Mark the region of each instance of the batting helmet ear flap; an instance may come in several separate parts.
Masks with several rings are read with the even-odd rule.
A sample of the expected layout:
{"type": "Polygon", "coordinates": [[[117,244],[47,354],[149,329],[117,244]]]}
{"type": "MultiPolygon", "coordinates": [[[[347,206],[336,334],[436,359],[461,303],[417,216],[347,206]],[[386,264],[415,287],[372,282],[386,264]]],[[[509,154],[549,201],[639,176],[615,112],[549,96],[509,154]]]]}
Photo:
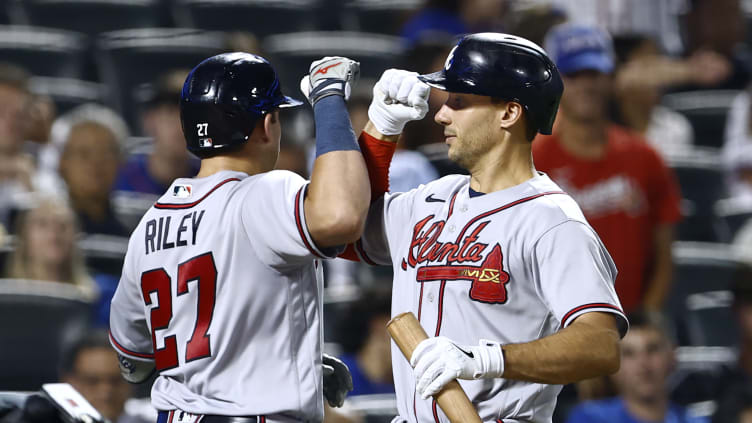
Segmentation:
{"type": "Polygon", "coordinates": [[[283,95],[276,72],[267,60],[259,56],[246,53],[225,53],[206,59],[192,70],[185,81],[181,95],[180,104],[181,123],[188,150],[200,156],[208,152],[226,151],[230,147],[245,143],[255,127],[259,118],[279,108],[297,106],[304,103],[283,95]]]}
{"type": "Polygon", "coordinates": [[[528,115],[528,119],[539,133],[550,134],[563,90],[563,82],[556,67],[542,48],[523,38],[511,35],[498,33],[479,33],[463,37],[448,55],[444,68],[440,71],[420,76],[421,80],[431,86],[445,91],[489,96],[507,101],[515,101],[522,105],[528,115]]]}

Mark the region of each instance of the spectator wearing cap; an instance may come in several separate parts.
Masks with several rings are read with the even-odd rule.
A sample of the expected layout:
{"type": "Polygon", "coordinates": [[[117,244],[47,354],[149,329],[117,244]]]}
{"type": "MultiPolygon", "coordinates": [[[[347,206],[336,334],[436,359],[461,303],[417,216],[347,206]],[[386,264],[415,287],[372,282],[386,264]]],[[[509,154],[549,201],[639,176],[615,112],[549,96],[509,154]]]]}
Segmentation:
{"type": "Polygon", "coordinates": [[[621,341],[621,365],[619,371],[611,376],[619,394],[616,398],[586,402],[578,406],[570,413],[567,423],[654,423],[660,422],[673,423],[704,423],[708,420],[704,418],[692,417],[685,408],[670,402],[667,382],[675,364],[674,346],[665,321],[660,315],[654,312],[636,312],[628,315],[630,330],[621,341]]]}
{"type": "Polygon", "coordinates": [[[612,85],[611,75],[614,65],[612,41],[606,32],[592,27],[564,23],[553,28],[546,37],[545,48],[561,72],[565,87],[553,135],[538,137],[533,144],[533,154],[537,168],[545,172],[576,200],[590,223],[601,238],[612,256],[619,272],[615,284],[616,291],[625,310],[634,310],[641,306],[655,310],[661,309],[669,289],[672,276],[671,247],[675,224],[681,217],[679,206],[679,191],[673,175],[653,148],[639,135],[609,121],[608,107],[612,85]]]}
{"type": "Polygon", "coordinates": [[[187,151],[180,122],[179,99],[183,83],[188,73],[188,70],[173,70],[163,75],[152,85],[145,98],[145,110],[142,116],[142,124],[146,134],[152,139],[151,150],[148,154],[134,154],[129,157],[121,169],[116,180],[114,190],[119,191],[136,192],[158,196],[162,195],[176,178],[191,177],[197,173],[200,162],[187,151]]]}

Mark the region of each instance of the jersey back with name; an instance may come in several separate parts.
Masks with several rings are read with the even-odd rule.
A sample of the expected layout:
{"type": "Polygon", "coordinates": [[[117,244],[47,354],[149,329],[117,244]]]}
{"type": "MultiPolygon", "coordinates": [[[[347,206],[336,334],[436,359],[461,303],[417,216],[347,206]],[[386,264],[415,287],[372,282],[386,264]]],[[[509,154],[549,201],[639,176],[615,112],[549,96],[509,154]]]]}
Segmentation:
{"type": "Polygon", "coordinates": [[[291,172],[277,171],[251,176],[237,172],[224,171],[205,178],[178,179],[145,215],[131,236],[121,279],[111,306],[111,341],[120,354],[135,359],[153,359],[160,374],[152,388],[152,403],[159,411],[177,409],[197,414],[288,416],[305,420],[322,420],[321,356],[321,266],[317,258],[325,255],[316,247],[307,231],[303,209],[306,181],[291,172]]]}

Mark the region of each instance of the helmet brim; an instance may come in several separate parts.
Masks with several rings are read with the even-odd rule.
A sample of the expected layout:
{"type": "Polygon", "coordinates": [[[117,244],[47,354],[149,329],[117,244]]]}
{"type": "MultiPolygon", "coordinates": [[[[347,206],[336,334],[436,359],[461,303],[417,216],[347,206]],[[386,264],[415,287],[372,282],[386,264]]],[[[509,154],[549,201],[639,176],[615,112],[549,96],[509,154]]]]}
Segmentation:
{"type": "Polygon", "coordinates": [[[445,70],[423,75],[418,75],[418,79],[423,82],[432,87],[442,90],[446,91],[446,79],[445,70]]]}
{"type": "Polygon", "coordinates": [[[303,102],[293,98],[287,96],[283,96],[283,101],[278,104],[277,107],[282,108],[290,108],[299,106],[304,104],[303,102]]]}

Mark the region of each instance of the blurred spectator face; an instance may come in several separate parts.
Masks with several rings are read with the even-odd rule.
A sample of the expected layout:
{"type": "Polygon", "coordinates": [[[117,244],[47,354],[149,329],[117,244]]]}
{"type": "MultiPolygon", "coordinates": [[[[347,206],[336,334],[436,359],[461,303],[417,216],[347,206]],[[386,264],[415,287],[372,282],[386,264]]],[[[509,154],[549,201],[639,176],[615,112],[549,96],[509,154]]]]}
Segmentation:
{"type": "Polygon", "coordinates": [[[119,162],[119,147],[118,142],[110,130],[98,124],[89,122],[76,125],[71,131],[60,160],[60,172],[68,187],[70,193],[73,198],[80,198],[99,199],[108,198],[118,170],[119,162]]]}
{"type": "Polygon", "coordinates": [[[0,84],[0,151],[17,150],[24,138],[29,120],[28,113],[31,99],[30,95],[26,92],[16,87],[10,85],[0,84]]]}
{"type": "Polygon", "coordinates": [[[153,108],[147,112],[144,118],[145,132],[153,138],[155,154],[159,157],[166,157],[184,159],[188,157],[185,140],[181,127],[179,106],[175,105],[162,104],[153,108]]]}
{"type": "Polygon", "coordinates": [[[544,43],[545,49],[561,73],[564,84],[564,91],[559,108],[567,118],[576,122],[584,123],[601,121],[607,118],[607,107],[610,99],[611,77],[614,67],[613,44],[609,35],[602,30],[591,26],[571,24],[562,24],[552,28],[546,36],[544,43]]]}
{"type": "Polygon", "coordinates": [[[73,370],[63,377],[63,381],[69,383],[77,390],[99,411],[108,419],[114,422],[123,413],[124,405],[130,394],[130,385],[121,377],[117,361],[117,356],[114,350],[104,347],[94,347],[81,350],[75,360],[73,370]]]}
{"type": "Polygon", "coordinates": [[[75,225],[74,216],[69,208],[58,207],[50,201],[28,212],[20,235],[23,239],[25,251],[30,266],[59,266],[71,260],[75,239],[75,225]]]}
{"type": "Polygon", "coordinates": [[[562,111],[569,119],[580,122],[597,122],[606,119],[611,87],[611,75],[592,70],[584,70],[563,76],[564,90],[560,105],[562,111]]]}
{"type": "Polygon", "coordinates": [[[628,398],[647,400],[666,396],[666,381],[673,367],[674,359],[674,354],[671,344],[658,330],[648,327],[639,327],[630,330],[621,342],[621,368],[613,377],[621,395],[628,398]]]}

